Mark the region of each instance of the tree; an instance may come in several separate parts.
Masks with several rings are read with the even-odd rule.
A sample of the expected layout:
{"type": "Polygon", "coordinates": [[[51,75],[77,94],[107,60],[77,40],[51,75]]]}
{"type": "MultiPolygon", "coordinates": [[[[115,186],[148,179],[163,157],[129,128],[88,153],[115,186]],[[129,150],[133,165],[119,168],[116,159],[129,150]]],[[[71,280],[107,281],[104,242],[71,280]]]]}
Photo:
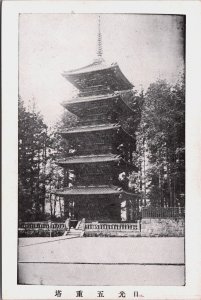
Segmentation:
{"type": "Polygon", "coordinates": [[[157,82],[150,85],[145,96],[145,99],[142,111],[142,117],[140,125],[140,129],[138,135],[138,146],[141,152],[141,156],[144,166],[144,174],[146,178],[146,196],[152,205],[157,206],[173,206],[184,205],[184,194],[185,184],[184,175],[185,159],[184,155],[185,145],[185,101],[184,80],[182,76],[180,80],[175,86],[172,86],[163,80],[158,80],[157,82]],[[142,152],[144,152],[144,159],[143,157],[142,152]]]}
{"type": "Polygon", "coordinates": [[[24,103],[19,96],[18,105],[18,184],[18,193],[19,203],[18,207],[19,219],[26,221],[32,219],[30,220],[41,219],[45,211],[44,201],[46,192],[45,183],[45,172],[47,157],[48,137],[47,128],[40,113],[37,111],[34,103],[29,109],[25,109],[24,103]]]}
{"type": "Polygon", "coordinates": [[[64,202],[62,201],[62,197],[60,197],[55,194],[55,190],[62,188],[69,185],[70,179],[70,173],[64,171],[64,169],[57,164],[57,160],[64,158],[68,155],[71,147],[69,141],[62,137],[60,132],[72,127],[76,125],[77,121],[76,116],[65,110],[61,116],[60,120],[55,124],[53,128],[49,128],[48,134],[49,140],[49,147],[48,158],[46,164],[46,202],[48,202],[50,207],[50,216],[52,220],[60,218],[62,220],[64,217],[64,202]]]}

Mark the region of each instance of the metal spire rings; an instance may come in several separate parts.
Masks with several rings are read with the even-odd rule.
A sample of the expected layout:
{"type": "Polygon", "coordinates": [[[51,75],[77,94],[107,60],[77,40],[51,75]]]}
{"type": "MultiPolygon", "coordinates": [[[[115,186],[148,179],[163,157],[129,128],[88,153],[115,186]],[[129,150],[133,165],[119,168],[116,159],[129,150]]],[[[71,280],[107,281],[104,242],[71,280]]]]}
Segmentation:
{"type": "Polygon", "coordinates": [[[98,41],[97,46],[97,54],[98,58],[102,58],[103,51],[102,48],[102,41],[101,26],[101,20],[99,15],[98,20],[98,36],[97,43],[98,41]]]}

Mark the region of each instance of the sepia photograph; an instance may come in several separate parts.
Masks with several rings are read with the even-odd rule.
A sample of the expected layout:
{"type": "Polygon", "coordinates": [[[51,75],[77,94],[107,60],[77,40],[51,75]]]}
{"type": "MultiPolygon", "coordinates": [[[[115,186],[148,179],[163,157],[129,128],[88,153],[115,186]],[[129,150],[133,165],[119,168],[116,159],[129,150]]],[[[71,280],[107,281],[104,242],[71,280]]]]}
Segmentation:
{"type": "MultiPolygon", "coordinates": [[[[18,216],[17,285],[80,286],[185,286],[186,281],[185,274],[185,82],[186,16],[181,14],[95,13],[67,13],[20,13],[18,19],[18,216]]],[[[83,297],[83,290],[77,290],[76,297],[83,297]]],[[[61,290],[57,290],[54,296],[61,297],[61,290]]],[[[125,297],[124,290],[116,297],[125,297]]],[[[99,291],[99,297],[104,297],[103,291],[99,291]]]]}
{"type": "Polygon", "coordinates": [[[200,136],[201,86],[199,82],[201,66],[201,41],[198,37],[201,26],[200,1],[3,1],[2,10],[2,187],[2,300],[27,299],[120,299],[134,300],[141,298],[148,300],[199,300],[201,296],[201,246],[200,205],[201,185],[200,136]]]}

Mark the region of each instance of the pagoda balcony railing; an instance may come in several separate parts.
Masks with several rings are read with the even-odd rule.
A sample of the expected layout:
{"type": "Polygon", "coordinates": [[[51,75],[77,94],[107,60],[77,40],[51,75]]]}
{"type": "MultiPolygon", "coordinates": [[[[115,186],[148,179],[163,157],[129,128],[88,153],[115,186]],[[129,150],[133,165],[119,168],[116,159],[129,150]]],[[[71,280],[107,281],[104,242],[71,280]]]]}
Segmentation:
{"type": "Polygon", "coordinates": [[[96,224],[92,222],[93,223],[86,223],[85,226],[85,231],[105,231],[103,230],[110,231],[140,231],[140,222],[134,223],[98,223],[96,224]]]}
{"type": "Polygon", "coordinates": [[[143,208],[141,214],[142,212],[142,219],[145,218],[180,218],[185,216],[185,208],[183,207],[146,207],[148,208],[143,208]]]}

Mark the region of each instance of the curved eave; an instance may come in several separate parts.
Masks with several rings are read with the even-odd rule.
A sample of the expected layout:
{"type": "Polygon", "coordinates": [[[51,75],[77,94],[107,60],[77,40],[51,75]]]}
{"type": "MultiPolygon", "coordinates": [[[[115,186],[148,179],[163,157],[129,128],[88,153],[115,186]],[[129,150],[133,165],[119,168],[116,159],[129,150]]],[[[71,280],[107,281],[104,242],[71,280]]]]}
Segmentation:
{"type": "Polygon", "coordinates": [[[85,103],[90,103],[100,101],[109,100],[117,98],[117,94],[115,93],[109,93],[107,94],[101,95],[97,95],[85,97],[76,97],[71,99],[67,101],[64,101],[60,104],[64,106],[65,105],[85,103]]]}
{"type": "Polygon", "coordinates": [[[79,134],[95,132],[106,132],[110,131],[112,132],[116,131],[116,132],[120,131],[127,136],[130,140],[135,141],[135,137],[128,133],[120,124],[116,123],[112,124],[108,124],[91,126],[81,126],[70,128],[64,131],[62,131],[56,132],[59,134],[65,137],[66,135],[67,137],[79,134]]]}
{"type": "Polygon", "coordinates": [[[68,129],[66,131],[62,131],[58,132],[60,134],[66,136],[64,135],[69,135],[73,134],[82,133],[106,131],[110,131],[118,130],[121,126],[119,124],[113,123],[115,124],[109,124],[90,126],[80,126],[68,129]]]}
{"type": "Polygon", "coordinates": [[[123,193],[123,191],[121,188],[114,186],[84,186],[86,187],[76,186],[78,187],[69,188],[65,188],[53,191],[55,192],[53,193],[59,196],[72,195],[70,196],[85,195],[119,195],[123,193]]]}
{"type": "Polygon", "coordinates": [[[127,112],[129,113],[127,114],[133,114],[136,112],[124,101],[123,97],[124,93],[121,93],[117,95],[121,97],[118,98],[121,98],[122,103],[125,107],[127,112]]]}
{"type": "Polygon", "coordinates": [[[58,165],[64,168],[71,167],[79,166],[84,165],[99,165],[104,164],[104,166],[109,165],[113,166],[114,167],[124,168],[125,170],[125,167],[132,171],[136,171],[138,170],[136,166],[131,163],[126,161],[122,158],[118,156],[114,157],[102,157],[104,158],[96,157],[84,157],[78,156],[78,157],[66,159],[61,160],[56,162],[57,164],[58,165]]]}
{"type": "Polygon", "coordinates": [[[88,67],[71,71],[62,73],[62,76],[74,85],[78,90],[83,91],[87,88],[96,86],[101,85],[110,87],[112,91],[123,90],[131,89],[134,87],[133,86],[125,76],[122,72],[117,64],[114,64],[110,66],[104,66],[97,64],[92,64],[88,66],[88,67]],[[110,79],[111,81],[111,77],[113,78],[113,82],[109,82],[110,79]]]}
{"type": "Polygon", "coordinates": [[[70,157],[62,160],[58,160],[57,163],[59,165],[63,166],[81,164],[89,164],[106,163],[110,163],[117,162],[121,161],[121,157],[117,155],[90,155],[86,156],[80,156],[70,157]]]}
{"type": "Polygon", "coordinates": [[[68,71],[62,72],[67,75],[72,74],[78,74],[91,72],[103,69],[106,69],[111,68],[111,65],[107,65],[103,59],[101,60],[96,61],[98,60],[96,60],[92,63],[86,66],[80,68],[74,69],[68,71]]]}
{"type": "Polygon", "coordinates": [[[127,89],[132,89],[134,86],[125,76],[122,72],[118,65],[117,64],[118,74],[119,76],[122,80],[123,81],[127,84],[128,84],[129,88],[127,89]]]}
{"type": "Polygon", "coordinates": [[[116,195],[120,196],[121,195],[123,196],[136,198],[136,195],[133,193],[126,191],[119,187],[115,186],[84,186],[86,187],[76,186],[78,187],[69,188],[65,188],[56,190],[51,193],[58,195],[59,196],[78,196],[97,195],[116,195]]]}
{"type": "Polygon", "coordinates": [[[106,97],[102,97],[102,98],[99,96],[95,97],[81,97],[72,99],[69,101],[63,101],[61,104],[62,106],[71,112],[76,115],[76,114],[79,115],[80,108],[83,104],[83,111],[86,110],[87,112],[87,104],[89,108],[92,103],[96,103],[98,100],[98,105],[101,105],[101,103],[103,104],[104,102],[109,105],[113,105],[111,104],[115,102],[119,102],[119,104],[121,107],[124,114],[129,115],[133,114],[135,113],[133,109],[125,102],[123,98],[123,94],[121,94],[117,92],[118,93],[112,94],[110,94],[106,97]]]}

